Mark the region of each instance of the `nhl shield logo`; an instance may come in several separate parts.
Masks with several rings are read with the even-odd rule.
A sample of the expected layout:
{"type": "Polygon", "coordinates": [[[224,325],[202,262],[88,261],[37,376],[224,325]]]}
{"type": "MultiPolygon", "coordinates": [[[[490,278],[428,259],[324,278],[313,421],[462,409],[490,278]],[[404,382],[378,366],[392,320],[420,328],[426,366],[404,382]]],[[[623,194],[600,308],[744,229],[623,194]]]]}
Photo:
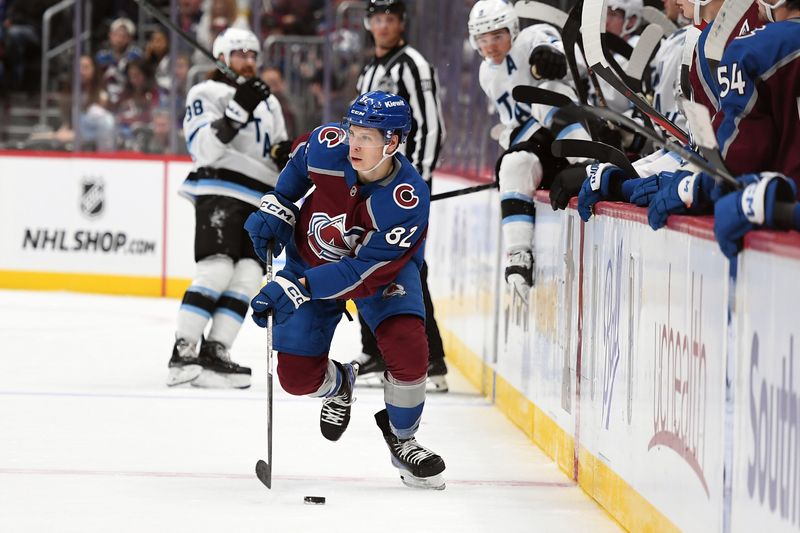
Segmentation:
{"type": "Polygon", "coordinates": [[[319,258],[328,261],[339,261],[342,257],[349,256],[355,247],[358,240],[364,233],[363,228],[357,227],[346,229],[346,214],[341,214],[332,218],[327,214],[318,212],[313,214],[310,220],[307,234],[309,247],[319,258]]]}
{"type": "Polygon", "coordinates": [[[405,289],[402,285],[395,283],[391,283],[386,287],[382,293],[382,299],[385,300],[396,296],[401,297],[405,296],[407,293],[405,289]]]}
{"type": "Polygon", "coordinates": [[[101,177],[84,177],[81,183],[81,189],[80,208],[82,213],[88,218],[95,218],[102,214],[104,207],[104,183],[101,177]]]}

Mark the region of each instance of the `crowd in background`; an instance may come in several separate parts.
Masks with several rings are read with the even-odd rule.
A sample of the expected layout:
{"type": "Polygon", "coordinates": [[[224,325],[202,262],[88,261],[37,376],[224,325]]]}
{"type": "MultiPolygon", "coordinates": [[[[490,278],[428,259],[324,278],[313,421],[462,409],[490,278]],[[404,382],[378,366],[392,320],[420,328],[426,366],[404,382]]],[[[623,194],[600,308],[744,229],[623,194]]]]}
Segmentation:
{"type": "MultiPolygon", "coordinates": [[[[91,2],[91,37],[82,44],[80,63],[80,116],[78,125],[82,150],[127,150],[157,153],[170,152],[170,135],[173,130],[180,134],[186,93],[191,86],[205,78],[214,67],[206,55],[179,39],[174,65],[170,64],[170,32],[150,18],[140,28],[139,6],[131,0],[111,0],[104,2],[91,2]],[[176,100],[177,124],[171,124],[169,109],[171,90],[176,100]]],[[[329,94],[337,109],[354,97],[355,78],[363,61],[364,27],[335,27],[325,17],[326,0],[264,0],[254,28],[252,15],[236,0],[178,0],[178,26],[209,51],[218,33],[229,27],[252,29],[263,43],[268,37],[295,36],[317,37],[331,33],[335,50],[347,64],[346,68],[333,70],[329,94]]],[[[58,0],[0,0],[0,105],[11,106],[13,96],[33,104],[39,102],[42,47],[43,13],[58,0]]],[[[298,135],[321,120],[323,102],[323,46],[317,46],[297,74],[297,83],[307,88],[302,94],[291,90],[284,81],[285,68],[274,58],[263,58],[261,74],[283,106],[290,135],[298,135]]],[[[66,53],[56,58],[49,67],[53,82],[46,88],[52,107],[59,109],[57,123],[33,132],[24,147],[69,149],[76,133],[72,118],[72,56],[66,53]]],[[[68,9],[56,15],[51,26],[50,48],[72,39],[72,11],[68,9]]],[[[154,5],[169,14],[169,0],[151,0],[154,5]]],[[[185,142],[179,139],[177,153],[185,153],[185,142]]],[[[333,1],[334,10],[343,0],[333,1]]]]}

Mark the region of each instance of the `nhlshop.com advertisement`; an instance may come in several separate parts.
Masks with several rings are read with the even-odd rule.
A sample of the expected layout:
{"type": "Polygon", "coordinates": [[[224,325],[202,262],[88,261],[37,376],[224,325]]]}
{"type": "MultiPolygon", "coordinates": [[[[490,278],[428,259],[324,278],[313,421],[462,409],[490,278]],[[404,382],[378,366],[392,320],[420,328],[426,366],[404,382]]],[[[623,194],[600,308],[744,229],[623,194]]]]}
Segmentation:
{"type": "Polygon", "coordinates": [[[0,160],[0,211],[4,220],[0,232],[0,269],[18,271],[77,272],[147,276],[160,276],[163,250],[163,163],[156,161],[10,157],[0,160]]]}

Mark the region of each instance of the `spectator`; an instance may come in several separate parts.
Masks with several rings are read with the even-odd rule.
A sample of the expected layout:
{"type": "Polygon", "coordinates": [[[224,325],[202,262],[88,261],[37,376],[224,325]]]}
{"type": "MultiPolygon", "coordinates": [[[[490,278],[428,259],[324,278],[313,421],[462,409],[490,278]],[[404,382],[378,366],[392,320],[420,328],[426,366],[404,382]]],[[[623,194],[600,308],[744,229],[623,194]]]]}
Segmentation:
{"type": "Polygon", "coordinates": [[[170,124],[170,116],[167,110],[162,108],[158,108],[152,112],[152,127],[146,130],[142,130],[140,149],[145,153],[158,154],[170,153],[170,135],[172,128],[170,124]]]}
{"type": "Polygon", "coordinates": [[[135,33],[135,24],[128,18],[118,18],[111,23],[108,35],[108,48],[101,49],[96,55],[96,62],[103,74],[103,79],[112,105],[118,104],[126,82],[126,71],[128,64],[143,57],[141,50],[131,42],[135,33]]]}
{"type": "Polygon", "coordinates": [[[169,50],[170,42],[166,31],[163,28],[159,27],[151,32],[145,48],[144,57],[149,66],[150,71],[154,73],[155,80],[161,93],[168,93],[172,80],[169,63],[169,50]]]}
{"type": "Polygon", "coordinates": [[[124,91],[117,106],[117,115],[120,132],[124,146],[129,149],[135,149],[140,142],[136,136],[150,128],[153,109],[158,106],[159,97],[155,82],[147,63],[140,59],[129,63],[127,70],[127,83],[124,91]]]}
{"type": "Polygon", "coordinates": [[[33,62],[33,55],[41,46],[41,35],[42,31],[41,22],[44,11],[51,5],[56,3],[52,0],[19,0],[6,4],[6,15],[3,21],[6,60],[8,69],[10,89],[15,90],[22,90],[29,89],[35,84],[35,72],[32,72],[29,65],[33,62]]]}
{"type": "MultiPolygon", "coordinates": [[[[86,143],[80,148],[85,149],[94,148],[98,151],[113,151],[115,147],[115,119],[108,109],[108,94],[103,88],[100,73],[92,57],[84,54],[80,59],[80,70],[81,86],[80,93],[81,103],[80,107],[79,128],[82,141],[86,143]]],[[[41,142],[51,143],[55,141],[61,145],[72,142],[75,136],[72,121],[72,103],[71,82],[67,79],[63,87],[60,106],[62,124],[56,132],[39,133],[32,135],[29,143],[30,147],[42,147],[41,142]]]]}
{"type": "MultiPolygon", "coordinates": [[[[179,0],[178,26],[186,33],[193,38],[197,39],[197,28],[203,13],[202,10],[202,0],[179,0]]],[[[180,39],[178,49],[180,53],[192,54],[195,50],[190,46],[180,39]]]]}
{"type": "MultiPolygon", "coordinates": [[[[238,9],[236,0],[211,0],[209,10],[202,15],[197,27],[197,41],[208,50],[212,49],[212,44],[218,35],[227,28],[231,27],[249,30],[249,24],[247,18],[238,16],[238,9]]],[[[196,50],[193,59],[194,64],[207,63],[210,61],[201,53],[196,50]]]]}
{"type": "Polygon", "coordinates": [[[282,72],[277,67],[269,66],[263,69],[261,73],[261,79],[270,87],[272,94],[276,96],[282,107],[288,135],[290,139],[298,135],[296,112],[297,107],[295,98],[287,91],[282,72]]]}

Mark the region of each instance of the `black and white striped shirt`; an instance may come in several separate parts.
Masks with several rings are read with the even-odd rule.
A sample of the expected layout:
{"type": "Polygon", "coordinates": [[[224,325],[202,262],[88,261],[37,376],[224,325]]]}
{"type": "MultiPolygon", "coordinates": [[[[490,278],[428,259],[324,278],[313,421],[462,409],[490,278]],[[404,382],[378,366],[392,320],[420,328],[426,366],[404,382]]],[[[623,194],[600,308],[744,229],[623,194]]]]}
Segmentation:
{"type": "Polygon", "coordinates": [[[357,83],[357,89],[359,94],[377,90],[398,94],[407,100],[412,110],[412,127],[404,148],[404,154],[418,170],[426,182],[430,183],[431,175],[436,166],[445,134],[445,130],[438,93],[438,78],[434,67],[415,49],[406,43],[395,48],[380,58],[374,57],[362,70],[357,83]]]}

